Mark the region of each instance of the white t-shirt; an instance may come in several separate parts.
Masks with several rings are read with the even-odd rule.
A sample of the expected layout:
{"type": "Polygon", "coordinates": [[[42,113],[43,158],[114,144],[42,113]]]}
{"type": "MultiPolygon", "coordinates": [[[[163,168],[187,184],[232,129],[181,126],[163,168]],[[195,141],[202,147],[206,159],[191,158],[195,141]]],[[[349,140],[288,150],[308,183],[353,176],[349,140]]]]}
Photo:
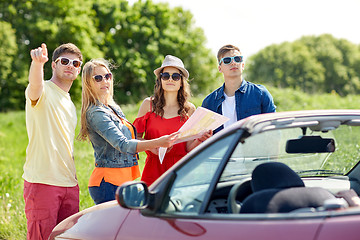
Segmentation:
{"type": "Polygon", "coordinates": [[[23,168],[24,170],[23,178],[27,181],[33,183],[40,183],[57,186],[68,187],[76,186],[77,184],[75,165],[73,157],[74,142],[75,130],[77,122],[77,118],[75,106],[71,100],[69,93],[64,91],[51,81],[45,81],[43,91],[35,106],[31,102],[28,96],[28,87],[25,92],[26,100],[26,124],[29,141],[26,151],[26,161],[23,168]]]}
{"type": "Polygon", "coordinates": [[[236,109],[235,96],[235,95],[230,97],[228,96],[224,93],[225,99],[222,103],[222,115],[223,115],[229,118],[229,121],[225,122],[224,124],[224,128],[225,128],[237,121],[236,109]]]}

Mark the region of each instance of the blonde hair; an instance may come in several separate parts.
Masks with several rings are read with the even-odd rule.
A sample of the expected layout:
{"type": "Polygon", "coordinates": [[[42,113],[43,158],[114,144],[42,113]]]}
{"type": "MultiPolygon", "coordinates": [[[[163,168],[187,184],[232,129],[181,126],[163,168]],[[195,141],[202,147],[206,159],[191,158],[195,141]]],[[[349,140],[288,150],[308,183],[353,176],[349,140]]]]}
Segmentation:
{"type": "MultiPolygon", "coordinates": [[[[88,140],[88,128],[87,124],[86,113],[88,109],[91,105],[98,105],[101,103],[100,98],[94,89],[94,81],[93,77],[95,68],[98,67],[105,67],[110,73],[110,64],[107,60],[99,58],[100,59],[93,59],[86,63],[83,68],[82,75],[82,98],[81,117],[81,121],[80,119],[81,126],[79,134],[77,137],[78,140],[84,140],[82,141],[88,140]]],[[[110,93],[107,99],[107,104],[114,106],[119,107],[113,99],[113,81],[111,81],[110,93]]]]}

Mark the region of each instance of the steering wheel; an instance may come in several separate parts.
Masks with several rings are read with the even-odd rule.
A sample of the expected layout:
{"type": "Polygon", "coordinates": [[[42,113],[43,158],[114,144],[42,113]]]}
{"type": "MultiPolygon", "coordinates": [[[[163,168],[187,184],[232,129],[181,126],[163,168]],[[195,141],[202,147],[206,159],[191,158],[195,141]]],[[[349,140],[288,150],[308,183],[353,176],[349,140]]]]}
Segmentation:
{"type": "Polygon", "coordinates": [[[251,178],[246,178],[237,183],[233,185],[229,193],[227,200],[227,205],[228,213],[239,213],[241,208],[241,203],[238,203],[236,200],[239,189],[241,189],[244,183],[246,183],[251,178]]]}
{"type": "Polygon", "coordinates": [[[169,200],[169,204],[168,208],[170,208],[166,211],[170,211],[181,212],[182,206],[181,200],[178,199],[174,199],[170,198],[169,200]]]}

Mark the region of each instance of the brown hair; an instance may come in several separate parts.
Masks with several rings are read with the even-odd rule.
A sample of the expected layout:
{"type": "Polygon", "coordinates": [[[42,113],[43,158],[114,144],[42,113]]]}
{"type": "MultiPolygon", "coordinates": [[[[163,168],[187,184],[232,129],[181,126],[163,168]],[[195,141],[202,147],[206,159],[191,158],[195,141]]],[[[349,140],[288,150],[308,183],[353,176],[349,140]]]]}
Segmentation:
{"type": "Polygon", "coordinates": [[[227,45],[226,45],[220,48],[217,55],[218,63],[222,57],[228,52],[234,50],[236,50],[240,52],[241,55],[241,52],[239,48],[233,45],[229,44],[227,45]]]}
{"type": "MultiPolygon", "coordinates": [[[[181,70],[177,69],[180,71],[181,75],[181,85],[179,91],[178,89],[177,99],[179,106],[178,114],[180,115],[182,120],[187,118],[188,117],[188,113],[190,109],[190,106],[188,101],[191,95],[190,87],[188,81],[184,76],[181,70]]],[[[165,102],[164,91],[161,84],[161,80],[160,77],[157,77],[156,82],[154,88],[154,95],[155,96],[151,97],[152,103],[152,112],[154,112],[158,115],[162,117],[163,117],[164,113],[163,107],[165,106],[165,102]]]]}
{"type": "Polygon", "coordinates": [[[61,55],[65,53],[69,53],[77,55],[80,61],[84,61],[83,60],[82,54],[80,50],[75,44],[71,43],[67,43],[59,46],[54,50],[52,57],[52,61],[55,61],[61,55]]]}

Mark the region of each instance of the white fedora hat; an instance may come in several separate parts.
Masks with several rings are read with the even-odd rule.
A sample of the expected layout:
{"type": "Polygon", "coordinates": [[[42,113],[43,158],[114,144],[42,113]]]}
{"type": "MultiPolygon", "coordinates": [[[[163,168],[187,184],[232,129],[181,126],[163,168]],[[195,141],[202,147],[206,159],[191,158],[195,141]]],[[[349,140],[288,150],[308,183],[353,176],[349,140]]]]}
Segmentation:
{"type": "Polygon", "coordinates": [[[161,66],[161,67],[158,68],[154,70],[154,74],[159,78],[160,73],[164,67],[173,67],[178,68],[187,79],[189,78],[189,73],[185,68],[183,63],[182,60],[174,56],[170,55],[166,55],[166,56],[161,66]]]}

